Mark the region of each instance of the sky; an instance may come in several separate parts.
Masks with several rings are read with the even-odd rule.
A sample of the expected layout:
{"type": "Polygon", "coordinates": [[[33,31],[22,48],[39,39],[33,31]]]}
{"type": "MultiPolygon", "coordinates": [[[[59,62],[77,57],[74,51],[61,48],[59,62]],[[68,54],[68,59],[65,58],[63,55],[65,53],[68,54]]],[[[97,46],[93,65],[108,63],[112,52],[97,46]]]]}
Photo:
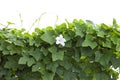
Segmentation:
{"type": "Polygon", "coordinates": [[[73,22],[71,21],[76,18],[77,19],[90,20],[94,22],[95,24],[99,24],[104,22],[104,23],[108,24],[112,24],[113,17],[114,18],[116,19],[119,24],[120,22],[120,14],[119,7],[120,9],[119,0],[1,0],[0,3],[0,23],[6,25],[7,25],[7,21],[13,22],[17,25],[13,27],[20,28],[24,28],[28,30],[30,29],[32,25],[35,21],[35,20],[41,16],[41,18],[38,25],[38,23],[37,23],[31,28],[33,29],[36,27],[44,28],[48,26],[54,26],[55,24],[59,24],[66,21],[65,20],[66,18],[69,22],[73,22]],[[20,16],[21,14],[21,18],[20,20],[20,16]],[[22,19],[22,23],[21,25],[21,21],[22,19]],[[56,21],[57,19],[57,23],[56,21]],[[45,15],[42,15],[43,14],[45,15]]]}

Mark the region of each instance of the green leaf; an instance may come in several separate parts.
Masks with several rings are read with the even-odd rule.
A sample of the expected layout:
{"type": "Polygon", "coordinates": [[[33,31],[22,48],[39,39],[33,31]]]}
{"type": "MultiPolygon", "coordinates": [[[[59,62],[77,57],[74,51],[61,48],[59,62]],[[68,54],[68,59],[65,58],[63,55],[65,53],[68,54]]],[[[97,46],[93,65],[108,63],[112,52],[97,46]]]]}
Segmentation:
{"type": "Polygon", "coordinates": [[[55,34],[53,30],[46,30],[45,32],[41,37],[42,40],[52,45],[55,41],[55,34]]]}
{"type": "Polygon", "coordinates": [[[52,53],[52,60],[55,61],[59,60],[63,60],[64,56],[64,51],[57,51],[59,52],[52,53]]]}
{"type": "Polygon", "coordinates": [[[49,59],[47,55],[46,57],[44,57],[43,63],[46,65],[52,63],[53,61],[52,62],[51,55],[49,59]]]}
{"type": "Polygon", "coordinates": [[[33,65],[34,63],[35,65],[35,60],[32,58],[26,57],[28,56],[24,56],[20,58],[18,62],[18,64],[27,64],[28,66],[29,67],[33,65]]]}
{"type": "Polygon", "coordinates": [[[2,51],[3,55],[8,55],[9,53],[9,51],[8,50],[4,50],[2,51]]]}
{"type": "Polygon", "coordinates": [[[40,37],[36,37],[35,42],[35,46],[39,47],[41,45],[42,39],[41,41],[40,37]]]}
{"type": "Polygon", "coordinates": [[[34,45],[35,41],[33,38],[29,38],[29,44],[30,46],[34,45]]]}
{"type": "Polygon", "coordinates": [[[24,43],[20,40],[16,40],[15,39],[14,44],[18,46],[24,47],[24,43]]]}
{"type": "Polygon", "coordinates": [[[15,24],[15,23],[8,21],[7,24],[10,25],[15,24]]]}
{"type": "Polygon", "coordinates": [[[65,68],[67,70],[71,68],[72,66],[72,64],[65,59],[67,61],[63,61],[59,63],[59,64],[65,68]]]}
{"type": "Polygon", "coordinates": [[[42,59],[43,57],[43,55],[39,48],[36,48],[34,52],[29,55],[31,55],[36,59],[34,60],[38,61],[42,59]]]}
{"type": "Polygon", "coordinates": [[[39,71],[40,67],[39,66],[41,65],[33,65],[32,68],[32,72],[34,72],[39,71]]]}
{"type": "Polygon", "coordinates": [[[81,56],[87,56],[91,57],[94,53],[95,50],[93,50],[89,47],[84,47],[86,48],[81,48],[81,56]]]}
{"type": "Polygon", "coordinates": [[[43,56],[47,56],[48,54],[48,50],[47,50],[43,47],[42,46],[40,51],[45,55],[43,56]]]}
{"type": "Polygon", "coordinates": [[[55,80],[53,79],[55,74],[56,73],[46,72],[48,71],[44,72],[44,75],[42,77],[43,80],[55,80]]]}
{"type": "MultiPolygon", "coordinates": [[[[42,63],[38,62],[36,64],[32,66],[32,72],[37,72],[38,71],[39,72],[44,72],[45,68],[45,67],[44,63],[40,62],[42,63]]],[[[42,73],[42,74],[43,74],[44,73],[42,73]]]]}
{"type": "Polygon", "coordinates": [[[86,25],[85,24],[81,24],[74,22],[74,24],[76,28],[76,35],[83,37],[85,33],[86,29],[86,25]]]}
{"type": "Polygon", "coordinates": [[[77,41],[76,46],[77,47],[83,46],[82,45],[82,44],[84,40],[83,38],[78,37],[76,41],[77,41]]]}
{"type": "Polygon", "coordinates": [[[15,47],[12,43],[11,45],[8,45],[7,48],[10,52],[11,55],[16,54],[19,49],[20,48],[16,48],[16,45],[15,47]]]}
{"type": "Polygon", "coordinates": [[[0,67],[0,79],[2,80],[2,76],[6,75],[7,73],[7,72],[4,68],[0,67]]]}
{"type": "Polygon", "coordinates": [[[59,75],[60,78],[63,78],[64,68],[60,67],[58,67],[56,71],[56,74],[59,75]]]}
{"type": "Polygon", "coordinates": [[[52,71],[54,73],[55,73],[58,66],[58,64],[56,63],[51,63],[47,65],[46,64],[46,69],[52,71]]]}
{"type": "Polygon", "coordinates": [[[73,30],[69,29],[65,30],[64,29],[64,34],[63,35],[66,41],[69,41],[75,37],[75,32],[73,30]]]}
{"type": "Polygon", "coordinates": [[[39,63],[37,64],[32,66],[32,72],[34,72],[39,71],[41,64],[39,63]]]}
{"type": "Polygon", "coordinates": [[[97,36],[102,37],[103,37],[107,34],[102,30],[98,30],[97,32],[97,36]]]}
{"type": "Polygon", "coordinates": [[[96,51],[95,54],[95,61],[99,61],[101,58],[103,54],[102,55],[100,51],[96,51]]]}
{"type": "Polygon", "coordinates": [[[79,73],[78,77],[79,75],[79,79],[84,80],[93,80],[89,78],[91,77],[87,77],[85,72],[83,71],[79,71],[82,73],[79,73]]]}
{"type": "Polygon", "coordinates": [[[28,67],[29,67],[36,63],[34,59],[33,58],[29,58],[29,60],[27,62],[28,67]]]}
{"type": "Polygon", "coordinates": [[[86,20],[87,23],[86,23],[89,27],[87,29],[87,33],[91,32],[89,33],[91,33],[95,30],[92,30],[97,28],[96,27],[96,25],[90,20],[86,20]],[[92,28],[92,29],[91,29],[91,28],[92,28]]]}
{"type": "Polygon", "coordinates": [[[71,38],[72,37],[67,34],[64,34],[64,37],[66,41],[69,41],[71,38]]]}
{"type": "Polygon", "coordinates": [[[68,71],[66,71],[64,75],[64,79],[62,80],[77,80],[77,76],[72,72],[68,71]]]}
{"type": "Polygon", "coordinates": [[[68,41],[65,43],[65,47],[70,47],[68,48],[72,47],[72,41],[68,41]]]}
{"type": "Polygon", "coordinates": [[[117,36],[113,35],[110,37],[110,40],[115,44],[117,44],[117,42],[119,38],[117,36]]]}
{"type": "Polygon", "coordinates": [[[117,39],[116,51],[120,52],[120,38],[118,41],[117,39]]]}
{"type": "Polygon", "coordinates": [[[113,18],[113,27],[115,28],[119,28],[119,24],[118,26],[117,22],[115,18],[113,18]]]}
{"type": "Polygon", "coordinates": [[[92,28],[96,28],[96,26],[94,25],[88,25],[86,32],[88,34],[94,34],[95,32],[96,31],[92,28]]]}
{"type": "Polygon", "coordinates": [[[94,76],[95,80],[111,80],[109,76],[109,75],[106,74],[102,72],[100,73],[98,73],[94,74],[94,76]],[[101,78],[101,76],[102,76],[102,77],[101,78]]]}
{"type": "Polygon", "coordinates": [[[115,58],[111,60],[113,67],[116,68],[120,67],[120,58],[116,58],[115,56],[115,58]]]}
{"type": "Polygon", "coordinates": [[[75,59],[78,63],[80,61],[80,57],[81,55],[79,49],[75,49],[75,59]]]}
{"type": "Polygon", "coordinates": [[[83,43],[82,44],[83,47],[88,47],[88,46],[92,48],[93,50],[97,45],[98,44],[94,41],[94,37],[91,35],[86,35],[86,37],[83,43]]]}
{"type": "Polygon", "coordinates": [[[56,25],[55,29],[58,34],[60,34],[62,32],[67,29],[66,23],[63,23],[59,25],[56,25]]]}
{"type": "Polygon", "coordinates": [[[4,68],[13,69],[13,70],[17,70],[18,66],[19,66],[18,63],[18,56],[9,56],[7,57],[8,61],[7,60],[4,66],[4,68]]]}
{"type": "Polygon", "coordinates": [[[29,62],[29,57],[25,56],[24,56],[20,58],[18,62],[18,64],[26,64],[27,62],[28,60],[29,62]]]}
{"type": "Polygon", "coordinates": [[[2,51],[6,49],[6,46],[8,46],[8,43],[4,42],[1,42],[0,45],[0,50],[2,51]]]}
{"type": "Polygon", "coordinates": [[[52,54],[52,60],[55,61],[59,60],[63,60],[64,56],[64,50],[57,50],[57,47],[53,46],[48,49],[52,54]]]}
{"type": "Polygon", "coordinates": [[[100,64],[104,66],[108,66],[109,64],[110,58],[111,60],[112,55],[110,51],[105,50],[104,52],[106,52],[104,54],[99,51],[96,51],[95,54],[95,61],[100,63],[100,64]]]}
{"type": "Polygon", "coordinates": [[[106,40],[101,43],[103,43],[103,47],[106,47],[111,48],[112,43],[111,43],[110,39],[107,38],[106,40]]]}

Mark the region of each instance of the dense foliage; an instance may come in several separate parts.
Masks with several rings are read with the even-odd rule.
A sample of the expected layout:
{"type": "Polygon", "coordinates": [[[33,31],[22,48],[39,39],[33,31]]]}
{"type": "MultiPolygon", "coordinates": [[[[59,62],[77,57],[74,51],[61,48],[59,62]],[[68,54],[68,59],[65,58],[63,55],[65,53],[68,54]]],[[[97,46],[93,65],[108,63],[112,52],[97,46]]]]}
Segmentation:
{"type": "Polygon", "coordinates": [[[67,24],[63,23],[62,24],[55,27],[56,28],[50,27],[46,27],[48,28],[42,29],[36,28],[34,32],[31,34],[27,32],[25,32],[22,28],[21,30],[15,29],[4,28],[0,30],[0,80],[117,80],[118,76],[118,72],[114,71],[113,68],[119,68],[120,66],[120,35],[119,28],[120,26],[115,22],[117,21],[113,20],[113,25],[109,25],[109,26],[103,23],[98,25],[93,24],[91,21],[74,20],[72,23],[67,22],[67,24]],[[56,41],[57,38],[59,41],[60,34],[63,41],[63,43],[57,42],[56,41]]]}

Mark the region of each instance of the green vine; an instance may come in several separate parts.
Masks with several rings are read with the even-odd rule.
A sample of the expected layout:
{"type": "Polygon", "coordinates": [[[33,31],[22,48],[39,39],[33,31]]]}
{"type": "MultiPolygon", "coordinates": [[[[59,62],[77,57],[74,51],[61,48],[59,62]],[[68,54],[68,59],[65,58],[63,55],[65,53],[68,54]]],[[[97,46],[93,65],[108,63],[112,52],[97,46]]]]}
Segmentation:
{"type": "Polygon", "coordinates": [[[98,25],[93,24],[91,21],[87,20],[86,22],[82,20],[78,20],[74,19],[72,23],[68,22],[67,21],[67,25],[64,23],[60,24],[62,25],[58,25],[54,28],[52,27],[48,27],[44,29],[35,28],[35,31],[31,34],[27,32],[26,33],[24,29],[19,30],[14,28],[15,29],[10,29],[7,27],[0,30],[0,80],[117,80],[118,78],[119,72],[115,71],[114,68],[116,69],[120,67],[120,34],[119,29],[120,27],[116,22],[114,18],[113,25],[109,26],[103,23],[98,25]]]}

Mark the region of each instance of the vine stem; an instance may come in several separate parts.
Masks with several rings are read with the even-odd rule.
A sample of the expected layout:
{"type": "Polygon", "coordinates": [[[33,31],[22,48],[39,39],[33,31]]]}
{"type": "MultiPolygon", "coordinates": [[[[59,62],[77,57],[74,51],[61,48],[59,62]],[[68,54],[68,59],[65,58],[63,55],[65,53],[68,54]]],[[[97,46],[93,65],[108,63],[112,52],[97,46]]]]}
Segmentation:
{"type": "Polygon", "coordinates": [[[46,12],[45,12],[41,14],[40,17],[35,20],[29,29],[28,32],[30,32],[30,31],[34,25],[38,22],[38,26],[40,26],[40,24],[39,24],[42,17],[42,16],[46,14],[46,12]]]}

